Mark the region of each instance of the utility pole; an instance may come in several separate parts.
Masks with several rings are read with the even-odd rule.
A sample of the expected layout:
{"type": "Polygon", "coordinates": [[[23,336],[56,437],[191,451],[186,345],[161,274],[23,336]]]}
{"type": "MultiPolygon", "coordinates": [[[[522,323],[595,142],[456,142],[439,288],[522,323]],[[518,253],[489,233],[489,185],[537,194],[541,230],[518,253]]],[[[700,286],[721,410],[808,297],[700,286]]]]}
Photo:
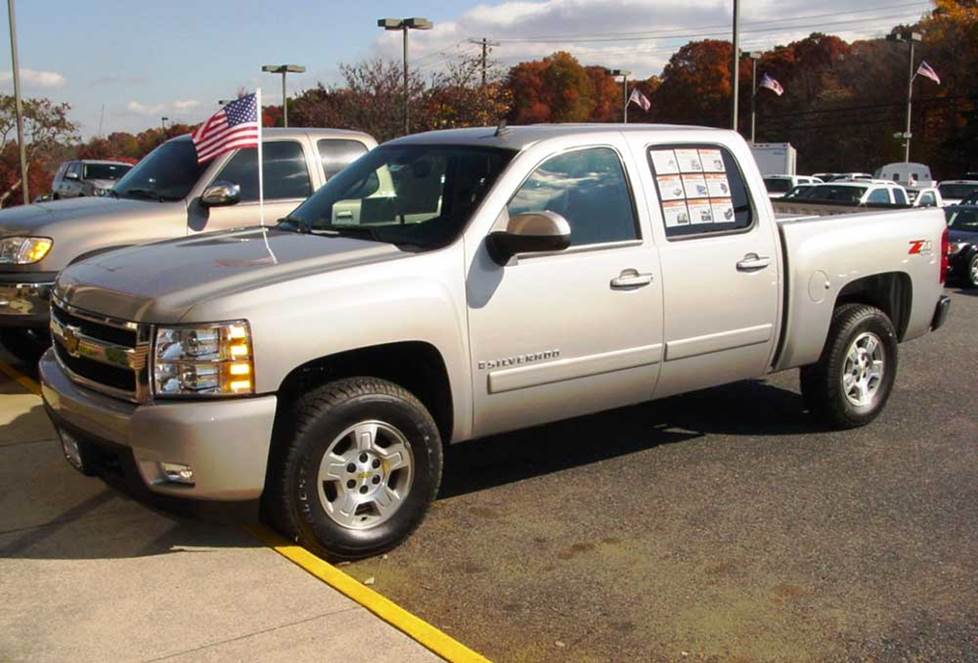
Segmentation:
{"type": "Polygon", "coordinates": [[[15,101],[17,131],[21,173],[21,185],[24,204],[28,204],[30,200],[28,178],[28,168],[26,146],[24,139],[24,129],[23,112],[20,87],[19,69],[14,0],[7,0],[12,63],[12,73],[15,101]]]}
{"type": "Polygon", "coordinates": [[[757,86],[757,64],[763,53],[756,51],[749,53],[749,56],[752,61],[752,81],[751,104],[751,116],[750,141],[752,145],[756,142],[756,108],[757,86]]]}
{"type": "Polygon", "coordinates": [[[909,162],[910,158],[910,146],[912,135],[911,129],[912,111],[912,103],[913,83],[916,76],[915,67],[915,43],[921,41],[922,37],[920,33],[907,30],[899,33],[892,33],[887,36],[887,40],[894,41],[904,41],[909,43],[909,62],[908,87],[906,113],[906,123],[905,130],[901,137],[904,139],[905,162],[909,162]]]}
{"type": "MultiPolygon", "coordinates": [[[[282,90],[283,127],[288,127],[288,117],[287,100],[286,81],[287,73],[302,73],[306,71],[305,66],[292,64],[284,64],[282,65],[262,65],[262,71],[268,73],[277,73],[281,74],[282,90]]],[[[261,109],[258,110],[260,115],[261,109]]]]}
{"type": "Polygon", "coordinates": [[[492,41],[484,37],[480,39],[470,39],[468,42],[481,46],[481,84],[484,88],[487,83],[488,51],[489,47],[499,46],[499,41],[492,41]]]}
{"type": "Polygon", "coordinates": [[[410,134],[410,114],[408,52],[408,34],[410,29],[429,30],[433,28],[433,24],[429,19],[418,17],[400,19],[390,18],[378,19],[377,26],[389,31],[402,31],[403,37],[403,114],[405,135],[410,134]]]}
{"type": "Polygon", "coordinates": [[[732,130],[738,131],[738,113],[739,91],[739,4],[738,0],[733,0],[732,44],[733,49],[731,78],[732,82],[732,130]]]}

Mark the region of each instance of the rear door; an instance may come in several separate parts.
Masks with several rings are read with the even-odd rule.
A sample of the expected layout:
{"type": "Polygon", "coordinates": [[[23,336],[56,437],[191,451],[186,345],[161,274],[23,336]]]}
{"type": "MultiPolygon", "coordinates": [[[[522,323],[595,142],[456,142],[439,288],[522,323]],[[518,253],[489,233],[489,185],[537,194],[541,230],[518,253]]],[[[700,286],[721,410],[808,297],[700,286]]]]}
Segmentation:
{"type": "Polygon", "coordinates": [[[777,231],[766,207],[761,209],[751,196],[736,158],[724,146],[707,144],[649,145],[646,156],[651,182],[650,210],[663,274],[664,327],[665,355],[656,392],[657,397],[761,375],[766,373],[776,336],[775,324],[779,313],[779,268],[777,231]]]}
{"type": "MultiPolygon", "coordinates": [[[[313,182],[308,164],[319,160],[306,153],[306,141],[283,139],[263,142],[264,219],[266,224],[274,224],[277,219],[284,217],[308,197],[313,192],[313,182]]],[[[256,148],[240,149],[230,158],[210,181],[208,186],[218,181],[228,181],[239,185],[241,190],[240,203],[223,207],[203,208],[204,218],[191,222],[190,232],[206,232],[231,228],[258,225],[261,218],[259,200],[257,153],[256,148]]]]}

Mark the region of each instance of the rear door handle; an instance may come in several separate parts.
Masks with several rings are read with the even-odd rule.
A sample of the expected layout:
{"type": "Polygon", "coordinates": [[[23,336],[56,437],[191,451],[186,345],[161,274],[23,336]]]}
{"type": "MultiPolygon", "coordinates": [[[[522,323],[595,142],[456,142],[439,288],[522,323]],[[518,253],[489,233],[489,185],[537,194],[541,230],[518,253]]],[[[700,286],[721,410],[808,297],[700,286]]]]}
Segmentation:
{"type": "Polygon", "coordinates": [[[612,289],[629,289],[641,287],[651,283],[653,279],[652,273],[640,273],[634,269],[627,269],[622,271],[619,276],[611,280],[610,285],[612,289]]]}
{"type": "Polygon", "coordinates": [[[753,271],[763,269],[770,265],[771,261],[770,257],[759,256],[757,253],[749,253],[741,260],[736,263],[736,266],[739,271],[753,271]]]}

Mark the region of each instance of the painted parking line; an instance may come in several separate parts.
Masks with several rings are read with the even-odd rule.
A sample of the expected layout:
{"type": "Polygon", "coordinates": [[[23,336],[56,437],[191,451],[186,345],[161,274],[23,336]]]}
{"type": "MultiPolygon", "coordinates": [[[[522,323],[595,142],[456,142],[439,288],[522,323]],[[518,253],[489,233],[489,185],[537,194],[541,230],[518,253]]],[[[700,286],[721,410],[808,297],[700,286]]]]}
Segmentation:
{"type": "Polygon", "coordinates": [[[12,366],[4,362],[0,361],[0,373],[2,373],[19,384],[30,392],[40,396],[41,388],[37,381],[24,374],[12,366]]]}
{"type": "Polygon", "coordinates": [[[251,533],[268,546],[306,571],[349,598],[410,637],[434,653],[449,661],[458,662],[488,662],[487,658],[469,648],[420,618],[404,609],[382,595],[366,586],[351,576],[299,546],[290,542],[263,526],[253,526],[248,528],[251,533]]]}
{"type": "MultiPolygon", "coordinates": [[[[470,663],[487,663],[488,659],[469,648],[332,565],[319,558],[300,546],[293,544],[262,525],[250,525],[245,528],[260,541],[307,572],[360,605],[381,619],[407,635],[429,650],[448,661],[470,663]]],[[[0,373],[4,374],[32,393],[40,395],[40,385],[34,380],[7,363],[0,361],[0,373]]]]}

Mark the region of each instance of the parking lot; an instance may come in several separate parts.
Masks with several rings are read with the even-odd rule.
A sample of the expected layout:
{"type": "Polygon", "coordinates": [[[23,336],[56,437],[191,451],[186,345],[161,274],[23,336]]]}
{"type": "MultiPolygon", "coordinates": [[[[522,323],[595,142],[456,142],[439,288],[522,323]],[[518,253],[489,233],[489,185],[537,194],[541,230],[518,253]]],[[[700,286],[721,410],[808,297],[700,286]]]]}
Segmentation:
{"type": "MultiPolygon", "coordinates": [[[[428,519],[410,541],[388,555],[346,566],[344,571],[492,660],[978,660],[978,427],[975,415],[978,296],[951,288],[952,313],[946,328],[901,347],[900,372],[889,406],[874,425],[846,433],[820,431],[803,410],[794,372],[449,448],[441,494],[428,519]]],[[[62,458],[37,397],[5,377],[0,392],[0,659],[147,660],[164,657],[424,661],[432,654],[267,548],[240,527],[205,523],[151,511],[70,470],[62,458]]]]}

